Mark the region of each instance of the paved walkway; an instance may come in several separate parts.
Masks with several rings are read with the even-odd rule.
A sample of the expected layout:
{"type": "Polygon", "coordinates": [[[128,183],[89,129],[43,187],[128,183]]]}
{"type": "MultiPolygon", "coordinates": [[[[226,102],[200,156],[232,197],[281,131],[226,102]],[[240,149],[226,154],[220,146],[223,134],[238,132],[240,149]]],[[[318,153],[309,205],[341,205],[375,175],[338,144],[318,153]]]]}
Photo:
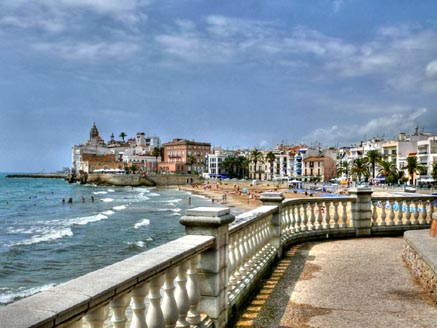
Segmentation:
{"type": "Polygon", "coordinates": [[[295,246],[289,250],[269,279],[265,281],[261,290],[242,315],[236,327],[313,327],[342,328],[363,327],[367,328],[380,327],[410,328],[415,327],[437,327],[437,306],[425,295],[402,259],[402,237],[397,238],[369,238],[307,243],[295,246]]]}

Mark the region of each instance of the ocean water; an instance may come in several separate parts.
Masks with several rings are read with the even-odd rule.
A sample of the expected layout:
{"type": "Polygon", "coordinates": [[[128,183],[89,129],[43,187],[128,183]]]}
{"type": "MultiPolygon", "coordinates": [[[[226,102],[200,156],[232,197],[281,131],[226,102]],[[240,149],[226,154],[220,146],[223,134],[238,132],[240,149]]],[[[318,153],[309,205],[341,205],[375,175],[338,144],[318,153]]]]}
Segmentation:
{"type": "Polygon", "coordinates": [[[206,198],[175,189],[128,187],[103,187],[75,184],[70,184],[61,179],[5,178],[6,174],[0,174],[0,306],[10,303],[74,278],[124,259],[157,246],[184,235],[184,228],[178,221],[188,207],[211,206],[211,202],[206,198]],[[72,204],[67,204],[70,197],[74,200],[72,204]],[[187,203],[191,196],[191,206],[187,203]]]}

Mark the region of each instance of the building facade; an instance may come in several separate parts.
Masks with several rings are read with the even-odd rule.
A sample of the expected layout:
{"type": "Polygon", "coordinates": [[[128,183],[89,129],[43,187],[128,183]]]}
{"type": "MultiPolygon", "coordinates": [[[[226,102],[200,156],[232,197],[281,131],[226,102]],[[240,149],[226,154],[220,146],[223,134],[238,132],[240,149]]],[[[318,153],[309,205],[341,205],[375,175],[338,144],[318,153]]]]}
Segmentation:
{"type": "Polygon", "coordinates": [[[206,171],[206,161],[207,155],[211,153],[211,143],[199,142],[190,140],[180,139],[173,139],[173,141],[164,144],[164,157],[163,162],[159,166],[162,171],[176,173],[187,173],[191,174],[198,173],[202,173],[206,171]]]}

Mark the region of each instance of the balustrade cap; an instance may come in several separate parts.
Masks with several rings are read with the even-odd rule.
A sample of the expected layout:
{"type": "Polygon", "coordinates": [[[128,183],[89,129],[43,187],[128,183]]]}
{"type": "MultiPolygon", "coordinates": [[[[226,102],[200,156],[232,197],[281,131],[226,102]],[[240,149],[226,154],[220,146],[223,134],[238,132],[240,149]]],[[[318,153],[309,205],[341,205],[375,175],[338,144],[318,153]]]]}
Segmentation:
{"type": "Polygon", "coordinates": [[[263,192],[261,195],[260,200],[264,202],[282,202],[285,198],[281,192],[263,192]]]}
{"type": "Polygon", "coordinates": [[[180,219],[180,223],[185,226],[189,226],[191,227],[195,226],[208,227],[217,227],[229,224],[235,220],[235,216],[231,214],[229,208],[213,207],[199,207],[195,208],[186,210],[186,215],[180,219]]]}

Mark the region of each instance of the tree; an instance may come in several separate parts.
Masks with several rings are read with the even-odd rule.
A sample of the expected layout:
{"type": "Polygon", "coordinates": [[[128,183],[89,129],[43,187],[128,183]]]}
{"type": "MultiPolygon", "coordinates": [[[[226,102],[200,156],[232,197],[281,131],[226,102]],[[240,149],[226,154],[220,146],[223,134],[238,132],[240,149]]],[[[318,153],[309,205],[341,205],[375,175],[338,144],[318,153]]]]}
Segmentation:
{"type": "Polygon", "coordinates": [[[337,172],[337,176],[340,176],[344,174],[346,175],[346,178],[349,178],[349,175],[351,171],[351,164],[347,161],[342,161],[340,167],[338,167],[337,172]]]}
{"type": "Polygon", "coordinates": [[[269,164],[270,164],[270,179],[273,179],[273,164],[276,158],[275,154],[271,151],[269,151],[266,155],[266,159],[269,164]]]}
{"type": "Polygon", "coordinates": [[[377,150],[370,150],[369,152],[368,150],[366,157],[367,157],[367,161],[370,163],[372,170],[372,178],[375,178],[375,171],[376,163],[377,163],[381,160],[382,156],[377,150]]]}
{"type": "Polygon", "coordinates": [[[152,155],[155,156],[156,169],[156,173],[158,170],[158,157],[160,157],[162,161],[163,149],[163,147],[158,146],[154,148],[152,152],[152,155]]]}
{"type": "Polygon", "coordinates": [[[390,183],[396,183],[399,177],[398,170],[396,166],[393,162],[389,161],[380,161],[379,163],[380,167],[379,172],[378,170],[379,175],[385,178],[385,182],[390,183]]]}
{"type": "Polygon", "coordinates": [[[221,166],[228,174],[230,178],[234,178],[236,175],[235,171],[236,172],[238,165],[237,157],[236,157],[233,155],[229,155],[222,161],[221,166]]]}
{"type": "MultiPolygon", "coordinates": [[[[254,163],[255,169],[254,177],[256,180],[257,168],[257,164],[259,163],[263,163],[264,158],[262,152],[255,148],[250,152],[249,157],[249,161],[254,163]]],[[[260,177],[259,178],[260,180],[260,177]]]]}
{"type": "Polygon", "coordinates": [[[431,174],[432,180],[433,178],[435,183],[437,180],[437,163],[433,163],[432,168],[431,174]]]}
{"type": "Polygon", "coordinates": [[[414,181],[414,176],[416,173],[420,173],[419,174],[425,170],[425,167],[419,162],[417,157],[415,156],[409,156],[411,157],[407,157],[407,161],[406,165],[401,169],[403,169],[407,170],[409,178],[410,178],[409,183],[410,184],[415,184],[414,181]]]}
{"type": "Polygon", "coordinates": [[[236,161],[237,163],[237,167],[236,171],[238,176],[242,178],[244,178],[248,176],[249,159],[244,156],[238,156],[236,161]]]}
{"type": "Polygon", "coordinates": [[[125,142],[125,137],[128,135],[124,132],[121,132],[119,136],[121,139],[122,137],[123,142],[125,142]]]}
{"type": "Polygon", "coordinates": [[[368,176],[369,172],[368,163],[366,158],[355,158],[352,163],[351,172],[357,175],[359,181],[361,180],[361,176],[368,176]]]}
{"type": "Polygon", "coordinates": [[[191,168],[189,173],[192,174],[193,172],[194,171],[192,166],[197,162],[197,160],[196,156],[192,155],[188,155],[187,158],[187,162],[186,162],[191,168]]]}

